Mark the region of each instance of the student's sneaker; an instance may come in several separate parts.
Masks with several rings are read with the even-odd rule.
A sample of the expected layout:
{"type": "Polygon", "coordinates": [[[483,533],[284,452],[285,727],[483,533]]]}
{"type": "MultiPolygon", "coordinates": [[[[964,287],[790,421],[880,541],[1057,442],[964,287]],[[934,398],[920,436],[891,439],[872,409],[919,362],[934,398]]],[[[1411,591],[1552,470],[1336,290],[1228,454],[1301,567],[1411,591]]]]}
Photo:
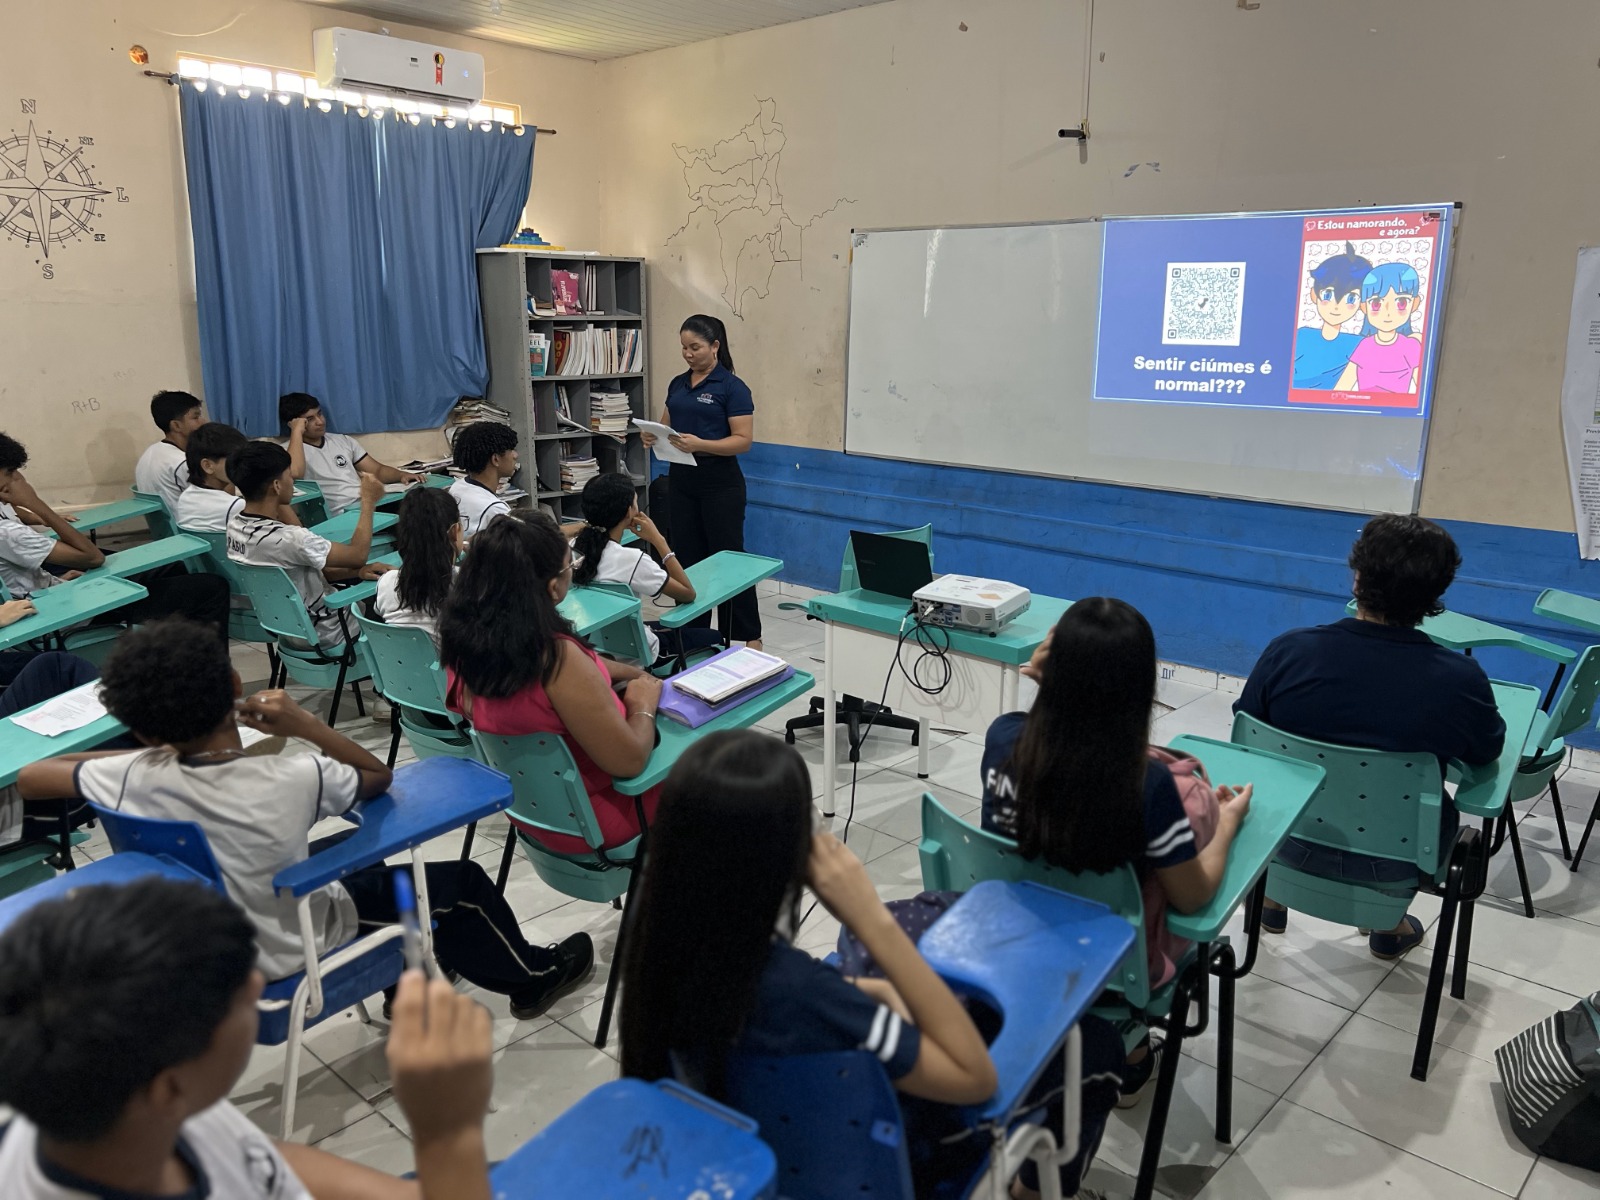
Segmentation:
{"type": "Polygon", "coordinates": [[[1152,1039],[1147,1036],[1143,1043],[1147,1051],[1144,1057],[1136,1063],[1124,1063],[1122,1070],[1122,1080],[1116,1105],[1120,1110],[1134,1107],[1142,1100],[1145,1092],[1154,1077],[1164,1049],[1164,1039],[1152,1039]]]}
{"type": "Polygon", "coordinates": [[[551,947],[558,963],[556,971],[539,983],[511,996],[509,1009],[516,1020],[529,1020],[541,1015],[555,1000],[588,978],[594,969],[594,949],[590,935],[580,932],[551,947]]]}

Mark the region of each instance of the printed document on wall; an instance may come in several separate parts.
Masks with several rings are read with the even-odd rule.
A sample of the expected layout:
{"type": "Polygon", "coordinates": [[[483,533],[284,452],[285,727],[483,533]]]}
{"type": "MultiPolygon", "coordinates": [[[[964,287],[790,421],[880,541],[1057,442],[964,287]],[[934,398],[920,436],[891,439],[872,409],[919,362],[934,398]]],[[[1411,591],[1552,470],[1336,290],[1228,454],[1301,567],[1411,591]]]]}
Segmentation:
{"type": "Polygon", "coordinates": [[[1600,247],[1584,247],[1579,250],[1567,345],[1562,394],[1562,423],[1580,554],[1585,559],[1600,559],[1600,247]]]}

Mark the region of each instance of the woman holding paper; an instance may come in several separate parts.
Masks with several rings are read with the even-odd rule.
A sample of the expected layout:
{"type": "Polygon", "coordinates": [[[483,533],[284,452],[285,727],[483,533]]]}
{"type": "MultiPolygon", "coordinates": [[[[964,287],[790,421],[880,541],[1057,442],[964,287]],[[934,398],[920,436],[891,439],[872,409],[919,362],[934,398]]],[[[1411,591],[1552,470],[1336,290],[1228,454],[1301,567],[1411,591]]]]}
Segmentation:
{"type": "MultiPolygon", "coordinates": [[[[753,441],[753,401],[749,387],[735,375],[724,322],[714,317],[697,313],[684,321],[680,331],[681,351],[689,369],[670,382],[661,422],[672,429],[671,446],[694,456],[694,463],[673,463],[669,470],[671,531],[682,563],[686,568],[719,551],[743,551],[746,484],[737,456],[749,450],[753,441]]],[[[748,590],[732,600],[731,629],[723,631],[730,639],[761,648],[761,621],[755,590],[748,590]]],[[[709,613],[691,624],[706,628],[712,620],[709,613]]],[[[641,436],[645,446],[654,446],[656,437],[647,432],[641,436]]]]}

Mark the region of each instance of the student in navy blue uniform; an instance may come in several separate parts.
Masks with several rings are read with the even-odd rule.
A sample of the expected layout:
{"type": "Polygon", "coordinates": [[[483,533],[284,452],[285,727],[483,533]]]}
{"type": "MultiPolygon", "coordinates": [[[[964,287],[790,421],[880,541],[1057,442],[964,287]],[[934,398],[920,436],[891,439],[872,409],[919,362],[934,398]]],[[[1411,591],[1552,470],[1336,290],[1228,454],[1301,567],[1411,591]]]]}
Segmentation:
{"type": "MultiPolygon", "coordinates": [[[[814,832],[809,771],[798,753],[769,736],[742,729],[709,735],[685,753],[668,778],[655,823],[624,963],[620,1023],[624,1075],[648,1079],[673,1076],[713,1097],[723,1097],[730,1054],[787,1055],[862,1050],[875,1054],[904,1098],[912,1159],[919,1178],[938,1177],[942,1164],[934,1131],[950,1132],[953,1105],[980,1103],[993,1093],[997,1080],[982,1035],[961,1003],[928,965],[880,899],[856,855],[826,831],[814,832]],[[807,883],[833,915],[860,939],[886,979],[852,979],[789,944],[807,883]]],[[[1096,1023],[1105,1038],[1085,1039],[1084,1074],[1104,1077],[1101,1066],[1116,1070],[1121,1042],[1108,1024],[1096,1023]]],[[[1072,1195],[1100,1136],[1085,1124],[1080,1155],[1063,1190],[1072,1195]]]]}
{"type": "MultiPolygon", "coordinates": [[[[670,382],[661,421],[674,429],[672,445],[695,455],[696,465],[672,464],[669,471],[671,529],[681,562],[686,568],[719,551],[743,551],[746,484],[737,456],[750,450],[753,440],[754,405],[749,387],[735,375],[724,323],[715,317],[698,314],[687,318],[680,330],[682,354],[690,369],[670,382]]],[[[760,648],[762,630],[756,592],[752,589],[733,598],[729,638],[760,648]]],[[[712,617],[707,614],[691,625],[708,628],[712,617]]],[[[654,445],[653,436],[645,434],[644,445],[654,445]]]]}
{"type": "MultiPolygon", "coordinates": [[[[1427,617],[1444,612],[1441,601],[1462,561],[1450,533],[1422,517],[1384,513],[1368,522],[1349,554],[1358,616],[1328,625],[1294,630],[1276,637],[1259,659],[1233,708],[1283,731],[1319,741],[1383,751],[1422,751],[1437,754],[1443,768],[1452,758],[1473,766],[1493,761],[1503,749],[1505,730],[1486,673],[1474,659],[1437,645],[1417,627],[1427,617]]],[[[1409,894],[1417,889],[1416,869],[1410,864],[1349,853],[1290,838],[1278,857],[1286,865],[1315,875],[1381,885],[1409,894]]],[[[1373,932],[1368,948],[1380,959],[1393,959],[1422,942],[1423,924],[1408,914],[1394,930],[1373,932]]],[[[1274,934],[1286,929],[1287,911],[1269,897],[1261,924],[1274,934]]],[[[1460,818],[1448,802],[1441,811],[1441,845],[1454,844],[1460,818]]]]}
{"type": "MultiPolygon", "coordinates": [[[[1122,600],[1097,596],[1076,602],[1063,615],[1022,672],[1040,685],[1032,710],[999,716],[987,731],[983,761],[982,828],[1016,840],[1021,854],[1073,872],[1106,872],[1131,863],[1145,883],[1147,930],[1152,985],[1162,984],[1174,972],[1160,901],[1186,914],[1207,905],[1221,881],[1231,843],[1248,809],[1252,788],[1218,787],[1216,831],[1200,848],[1169,766],[1149,756],[1149,734],[1156,687],[1157,660],[1154,636],[1144,616],[1122,600]]],[[[1119,1107],[1136,1105],[1152,1075],[1160,1047],[1145,1038],[1129,1057],[1123,1076],[1119,1107]]]]}

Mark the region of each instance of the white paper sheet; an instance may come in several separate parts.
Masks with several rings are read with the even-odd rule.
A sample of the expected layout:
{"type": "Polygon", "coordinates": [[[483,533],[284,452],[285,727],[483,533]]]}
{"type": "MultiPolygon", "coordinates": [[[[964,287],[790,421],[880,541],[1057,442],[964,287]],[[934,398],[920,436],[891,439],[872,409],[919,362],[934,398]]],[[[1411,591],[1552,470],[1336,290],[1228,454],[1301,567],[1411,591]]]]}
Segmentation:
{"type": "Polygon", "coordinates": [[[53,737],[88,725],[107,714],[98,696],[99,681],[91,681],[12,717],[14,724],[42,736],[53,737]]]}
{"type": "Polygon", "coordinates": [[[669,426],[656,422],[635,418],[633,423],[641,432],[653,435],[656,440],[652,450],[659,461],[691,466],[697,465],[693,454],[676,448],[668,441],[675,431],[669,426]]]}

